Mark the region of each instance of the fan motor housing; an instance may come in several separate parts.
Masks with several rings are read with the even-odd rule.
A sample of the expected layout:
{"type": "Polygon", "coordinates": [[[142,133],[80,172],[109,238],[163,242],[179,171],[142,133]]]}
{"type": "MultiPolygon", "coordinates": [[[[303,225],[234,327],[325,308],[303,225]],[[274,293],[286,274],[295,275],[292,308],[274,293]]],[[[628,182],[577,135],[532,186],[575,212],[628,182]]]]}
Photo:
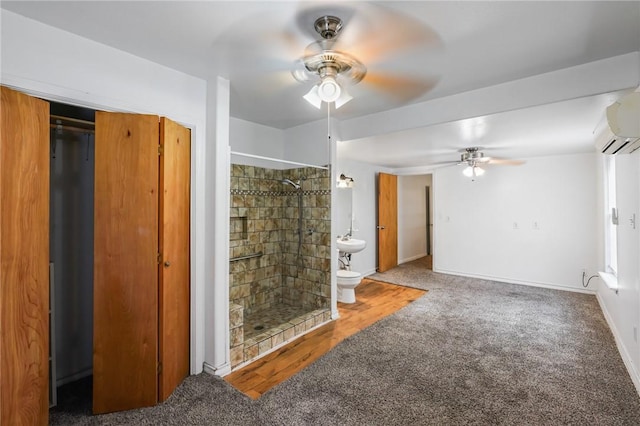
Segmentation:
{"type": "Polygon", "coordinates": [[[315,30],[320,34],[323,39],[329,40],[335,38],[342,29],[342,21],[340,18],[333,16],[324,16],[319,18],[315,21],[314,26],[315,30]]]}
{"type": "Polygon", "coordinates": [[[482,161],[484,154],[477,148],[468,148],[465,152],[461,154],[461,161],[463,162],[478,161],[482,161]]]}

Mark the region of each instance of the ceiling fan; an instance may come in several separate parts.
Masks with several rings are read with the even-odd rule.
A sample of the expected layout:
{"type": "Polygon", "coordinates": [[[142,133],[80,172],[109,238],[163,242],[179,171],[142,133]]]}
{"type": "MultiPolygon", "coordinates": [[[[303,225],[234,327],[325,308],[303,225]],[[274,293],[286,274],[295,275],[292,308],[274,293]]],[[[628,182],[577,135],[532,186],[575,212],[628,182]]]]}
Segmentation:
{"type": "Polygon", "coordinates": [[[490,165],[521,165],[526,162],[523,160],[502,158],[487,156],[485,156],[480,147],[469,147],[461,150],[460,160],[451,161],[440,163],[445,166],[448,165],[468,165],[463,171],[463,174],[468,177],[474,178],[477,176],[481,176],[485,173],[485,169],[481,166],[490,165]]]}
{"type": "MultiPolygon", "coordinates": [[[[350,35],[345,36],[346,42],[341,35],[347,24],[336,14],[323,14],[315,19],[313,27],[320,38],[307,46],[302,56],[295,63],[292,75],[298,82],[319,81],[304,97],[310,103],[319,109],[323,102],[330,103],[334,102],[336,110],[354,98],[348,92],[345,86],[353,86],[361,82],[375,90],[404,102],[422,95],[436,84],[437,79],[433,77],[412,77],[398,73],[368,70],[366,65],[355,56],[364,56],[373,63],[380,62],[383,56],[394,51],[398,52],[421,42],[430,43],[437,39],[431,31],[406,17],[402,20],[399,15],[391,12],[375,14],[375,18],[387,23],[390,27],[386,28],[385,37],[395,39],[396,45],[391,48],[387,40],[383,44],[378,35],[373,35],[368,27],[353,21],[353,11],[348,11],[355,28],[350,35]],[[389,36],[395,31],[396,35],[389,36]]],[[[307,16],[315,11],[306,11],[307,16]]]]}
{"type": "Polygon", "coordinates": [[[312,43],[306,48],[304,55],[297,63],[297,67],[292,70],[293,77],[300,82],[306,82],[316,77],[320,77],[320,84],[314,85],[304,97],[307,101],[319,109],[323,101],[328,103],[335,102],[336,110],[353,98],[337,81],[339,77],[350,84],[357,84],[365,77],[367,70],[364,64],[351,55],[336,49],[336,40],[343,26],[342,20],[336,16],[326,15],[318,18],[314,24],[315,30],[323,39],[312,43]]]}
{"type": "Polygon", "coordinates": [[[361,106],[365,109],[373,102],[384,101],[397,107],[418,98],[433,88],[438,83],[440,62],[432,56],[438,55],[441,44],[439,36],[424,23],[413,17],[378,4],[361,2],[349,3],[331,2],[321,6],[311,6],[302,2],[292,14],[267,12],[259,17],[250,17],[241,25],[233,25],[220,41],[220,53],[224,53],[229,69],[246,76],[245,81],[258,88],[267,96],[274,97],[286,92],[293,94],[300,91],[296,82],[306,84],[309,89],[303,97],[319,109],[323,102],[334,103],[337,109],[354,98],[362,98],[361,106]]]}

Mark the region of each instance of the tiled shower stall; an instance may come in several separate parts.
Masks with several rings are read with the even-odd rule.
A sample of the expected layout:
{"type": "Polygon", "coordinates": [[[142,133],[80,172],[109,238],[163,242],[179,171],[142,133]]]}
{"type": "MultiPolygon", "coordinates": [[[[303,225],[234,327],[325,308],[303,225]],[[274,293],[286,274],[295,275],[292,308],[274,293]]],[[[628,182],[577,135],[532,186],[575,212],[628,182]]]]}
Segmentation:
{"type": "Polygon", "coordinates": [[[331,254],[330,249],[330,202],[331,196],[330,173],[327,169],[308,167],[283,170],[236,164],[231,166],[230,235],[230,338],[232,368],[251,360],[279,345],[330,319],[331,254]],[[299,236],[299,197],[302,198],[302,231],[299,236]],[[300,185],[300,189],[295,189],[293,185],[283,183],[284,178],[300,185]]]}

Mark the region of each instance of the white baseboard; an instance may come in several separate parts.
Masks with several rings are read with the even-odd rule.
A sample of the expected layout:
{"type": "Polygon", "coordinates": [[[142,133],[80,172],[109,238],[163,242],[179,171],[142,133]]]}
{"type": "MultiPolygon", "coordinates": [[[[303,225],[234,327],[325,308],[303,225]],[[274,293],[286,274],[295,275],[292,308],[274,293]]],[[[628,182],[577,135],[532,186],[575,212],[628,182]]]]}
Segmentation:
{"type": "Polygon", "coordinates": [[[581,288],[548,283],[544,283],[528,281],[499,277],[476,274],[471,274],[455,271],[451,271],[439,269],[435,269],[432,271],[439,273],[451,275],[468,277],[511,284],[521,285],[566,291],[596,295],[596,289],[581,288]]]}
{"type": "Polygon", "coordinates": [[[424,257],[428,255],[425,253],[417,255],[413,256],[412,256],[408,258],[399,260],[399,264],[407,263],[424,257]]]}
{"type": "Polygon", "coordinates": [[[362,276],[364,277],[375,274],[378,271],[375,269],[370,270],[365,272],[362,272],[362,276]]]}
{"type": "Polygon", "coordinates": [[[204,362],[203,365],[203,371],[208,374],[213,375],[224,376],[230,373],[231,371],[231,367],[229,363],[226,363],[221,366],[217,368],[212,366],[206,362],[204,362]]]}
{"type": "Polygon", "coordinates": [[[637,370],[635,368],[631,357],[623,343],[618,330],[610,314],[606,308],[606,306],[599,293],[597,293],[596,297],[605,318],[613,335],[619,352],[635,387],[638,394],[640,395],[640,377],[637,370]]]}

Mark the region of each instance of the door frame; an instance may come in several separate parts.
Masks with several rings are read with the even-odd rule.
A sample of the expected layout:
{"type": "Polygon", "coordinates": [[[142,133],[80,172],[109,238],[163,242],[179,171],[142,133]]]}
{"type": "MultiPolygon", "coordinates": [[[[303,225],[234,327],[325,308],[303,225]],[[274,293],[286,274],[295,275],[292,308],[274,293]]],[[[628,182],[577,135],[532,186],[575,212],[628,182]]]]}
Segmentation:
{"type": "MultiPolygon", "coordinates": [[[[202,364],[198,362],[198,358],[204,359],[204,324],[198,321],[199,317],[204,317],[204,300],[198,300],[198,295],[205,294],[205,283],[195,281],[193,276],[197,276],[197,269],[205,267],[197,264],[194,260],[197,256],[198,251],[196,247],[200,239],[198,233],[193,231],[197,227],[204,227],[204,223],[196,223],[200,226],[193,226],[196,222],[196,205],[201,201],[194,192],[194,181],[197,181],[198,174],[204,174],[198,168],[197,156],[195,146],[198,146],[196,138],[196,124],[173,120],[177,123],[191,130],[191,160],[190,191],[191,195],[190,202],[190,247],[191,251],[190,266],[190,278],[189,282],[190,292],[190,342],[189,347],[190,355],[189,370],[190,374],[197,374],[203,371],[202,364]],[[200,347],[203,353],[197,352],[200,347]]],[[[95,110],[136,114],[148,114],[149,112],[133,107],[125,107],[104,102],[102,98],[89,96],[93,99],[89,102],[44,91],[34,90],[26,84],[19,84],[13,77],[10,81],[3,81],[2,85],[30,96],[36,97],[48,101],[78,106],[95,110]]],[[[156,113],[159,117],[164,114],[156,113]]]]}

